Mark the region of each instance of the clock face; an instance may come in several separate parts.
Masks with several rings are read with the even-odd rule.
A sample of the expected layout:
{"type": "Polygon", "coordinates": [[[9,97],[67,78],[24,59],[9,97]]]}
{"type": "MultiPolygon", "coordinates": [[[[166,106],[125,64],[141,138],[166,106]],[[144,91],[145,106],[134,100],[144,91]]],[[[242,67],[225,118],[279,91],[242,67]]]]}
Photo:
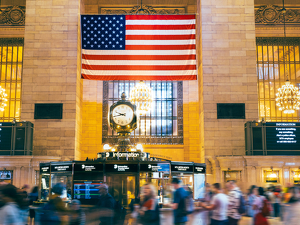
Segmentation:
{"type": "Polygon", "coordinates": [[[125,104],[122,104],[115,107],[112,112],[112,117],[114,122],[119,125],[124,126],[129,124],[133,119],[134,114],[133,109],[129,106],[125,104]]]}

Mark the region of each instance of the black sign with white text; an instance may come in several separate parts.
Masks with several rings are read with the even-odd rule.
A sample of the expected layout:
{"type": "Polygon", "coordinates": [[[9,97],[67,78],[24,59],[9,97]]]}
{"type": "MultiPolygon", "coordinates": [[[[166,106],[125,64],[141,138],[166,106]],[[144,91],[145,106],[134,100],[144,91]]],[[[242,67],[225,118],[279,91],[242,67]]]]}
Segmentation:
{"type": "Polygon", "coordinates": [[[50,173],[50,164],[48,165],[40,165],[40,173],[50,173]]]}
{"type": "Polygon", "coordinates": [[[194,173],[205,173],[206,172],[206,168],[203,166],[194,166],[194,173]]]}
{"type": "Polygon", "coordinates": [[[150,163],[152,164],[148,163],[150,164],[140,164],[140,171],[143,172],[160,172],[169,173],[170,169],[169,164],[167,163],[150,163]]]}
{"type": "Polygon", "coordinates": [[[71,172],[72,170],[72,164],[62,164],[60,165],[51,165],[51,173],[56,172],[67,172],[67,171],[71,172]]]}
{"type": "Polygon", "coordinates": [[[85,163],[81,164],[79,163],[78,165],[77,162],[74,166],[74,172],[96,172],[103,171],[103,164],[83,164],[85,163]]]}
{"type": "Polygon", "coordinates": [[[286,122],[277,122],[275,123],[266,123],[266,138],[267,150],[300,150],[300,123],[286,122]]]}
{"type": "Polygon", "coordinates": [[[174,172],[193,172],[193,165],[180,165],[172,164],[171,167],[171,171],[174,172]]]}
{"type": "Polygon", "coordinates": [[[136,164],[106,164],[105,167],[105,171],[108,172],[125,172],[123,173],[128,172],[138,172],[138,165],[136,164]]]}

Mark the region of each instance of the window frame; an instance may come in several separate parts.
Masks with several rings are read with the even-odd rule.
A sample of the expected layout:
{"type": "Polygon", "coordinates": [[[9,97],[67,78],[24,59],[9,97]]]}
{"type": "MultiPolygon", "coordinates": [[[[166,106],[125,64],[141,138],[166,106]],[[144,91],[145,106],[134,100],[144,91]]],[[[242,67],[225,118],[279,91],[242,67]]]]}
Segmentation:
{"type": "MultiPolygon", "coordinates": [[[[177,135],[173,135],[168,136],[160,134],[160,136],[154,135],[131,135],[130,139],[132,143],[150,144],[155,144],[176,145],[183,144],[183,81],[171,81],[177,83],[177,98],[174,99],[177,103],[177,135]]],[[[117,136],[108,134],[109,125],[108,121],[109,107],[109,100],[110,102],[109,93],[109,82],[129,82],[129,81],[103,81],[103,108],[102,131],[102,143],[112,144],[117,142],[117,136]]],[[[145,116],[141,116],[141,120],[145,121],[145,116]]],[[[158,82],[171,82],[169,81],[155,81],[158,82]]],[[[120,101],[120,96],[118,96],[118,100],[120,101]]],[[[135,81],[130,81],[131,82],[135,81]]],[[[173,124],[173,119],[172,122],[173,124]]]]}

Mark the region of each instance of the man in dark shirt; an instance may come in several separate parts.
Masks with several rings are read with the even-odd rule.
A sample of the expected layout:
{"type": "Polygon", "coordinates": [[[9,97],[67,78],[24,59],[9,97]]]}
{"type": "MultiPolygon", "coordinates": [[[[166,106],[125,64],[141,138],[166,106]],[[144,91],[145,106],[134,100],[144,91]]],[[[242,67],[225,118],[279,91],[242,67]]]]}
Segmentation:
{"type": "Polygon", "coordinates": [[[102,184],[99,188],[100,199],[99,200],[97,206],[100,208],[101,212],[100,219],[101,225],[111,225],[113,224],[114,212],[115,201],[113,197],[108,193],[108,187],[106,184],[102,184]]]}
{"type": "Polygon", "coordinates": [[[172,180],[172,184],[175,190],[174,195],[174,200],[172,206],[174,214],[174,224],[177,225],[184,225],[188,220],[187,216],[184,211],[185,211],[185,198],[187,198],[188,194],[186,190],[180,185],[180,180],[177,178],[173,178],[172,180]]]}

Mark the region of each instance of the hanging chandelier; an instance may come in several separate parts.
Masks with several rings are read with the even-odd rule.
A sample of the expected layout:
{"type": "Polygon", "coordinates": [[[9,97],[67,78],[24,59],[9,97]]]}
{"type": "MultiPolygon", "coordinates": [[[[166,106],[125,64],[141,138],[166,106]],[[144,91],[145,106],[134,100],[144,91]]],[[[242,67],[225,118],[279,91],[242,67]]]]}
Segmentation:
{"type": "Polygon", "coordinates": [[[130,95],[130,101],[134,104],[135,104],[140,115],[141,114],[145,114],[151,109],[153,98],[152,92],[151,88],[146,85],[143,81],[140,81],[138,85],[137,85],[131,90],[130,95]]]}
{"type": "Polygon", "coordinates": [[[299,89],[292,84],[287,80],[284,85],[280,88],[279,88],[277,94],[276,92],[276,97],[275,102],[276,100],[276,106],[278,106],[280,111],[282,111],[287,114],[290,114],[295,113],[296,110],[299,110],[300,104],[300,96],[299,89]]]}
{"type": "MultiPolygon", "coordinates": [[[[284,70],[286,70],[286,81],[284,85],[277,90],[275,102],[278,107],[279,110],[286,114],[291,114],[295,113],[296,110],[299,110],[300,104],[300,95],[298,87],[296,87],[292,84],[291,83],[289,79],[289,73],[286,69],[286,62],[285,58],[286,58],[284,51],[285,51],[286,41],[286,37],[285,18],[286,10],[284,6],[284,0],[283,1],[283,6],[282,10],[281,10],[284,16],[284,39],[283,58],[284,70]]],[[[288,55],[290,51],[288,50],[288,55]]]]}
{"type": "Polygon", "coordinates": [[[6,106],[7,99],[7,95],[5,91],[5,89],[0,86],[0,111],[4,111],[4,109],[6,106]]]}

